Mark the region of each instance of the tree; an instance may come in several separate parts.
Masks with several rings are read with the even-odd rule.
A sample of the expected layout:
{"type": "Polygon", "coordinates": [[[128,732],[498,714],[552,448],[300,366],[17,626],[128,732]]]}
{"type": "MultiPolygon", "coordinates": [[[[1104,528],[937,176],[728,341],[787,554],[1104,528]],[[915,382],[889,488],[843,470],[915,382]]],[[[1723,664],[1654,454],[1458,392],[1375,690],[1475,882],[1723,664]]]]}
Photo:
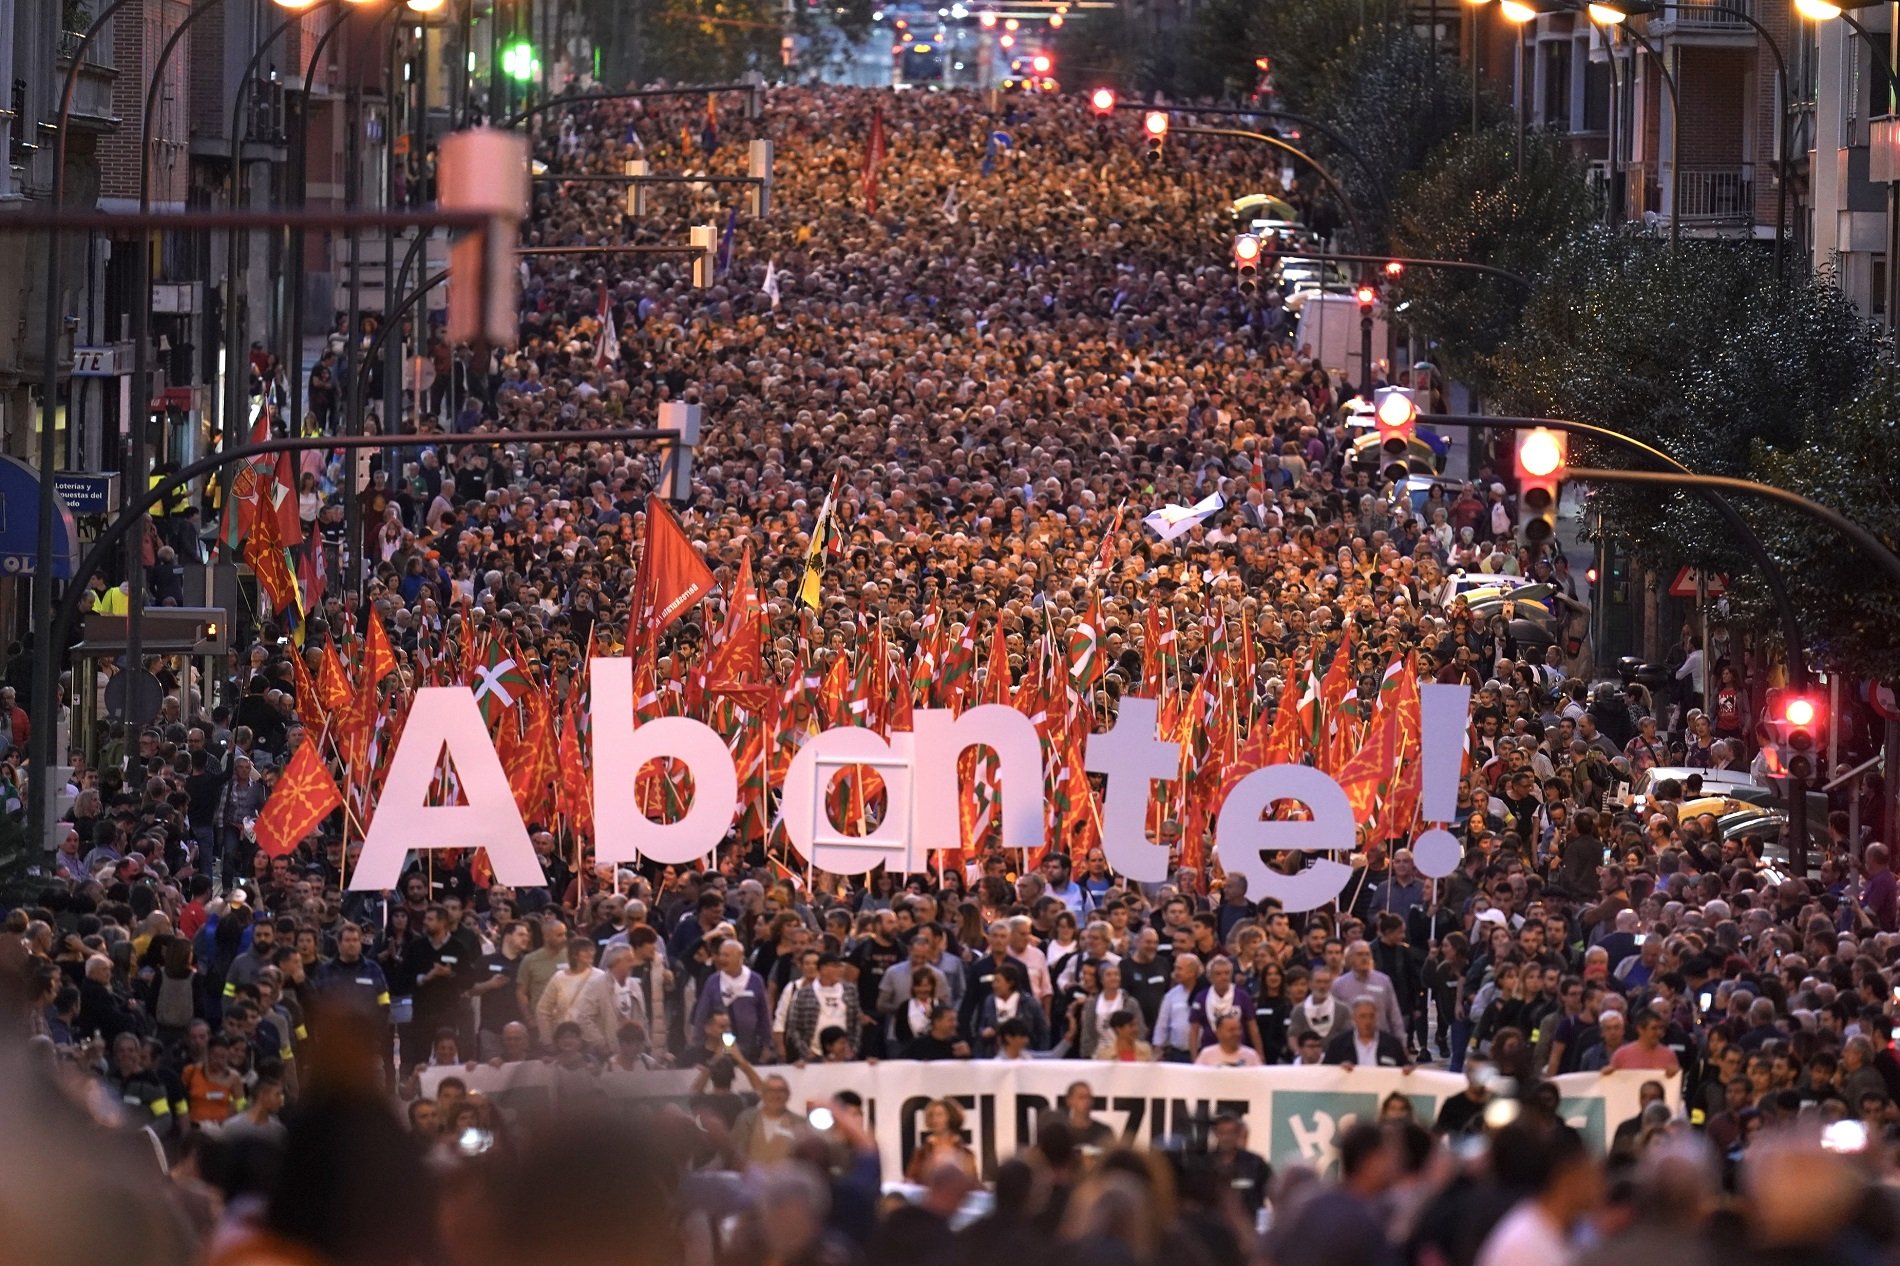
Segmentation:
{"type": "Polygon", "coordinates": [[[1330,99],[1311,111],[1335,126],[1362,161],[1355,160],[1318,137],[1310,142],[1329,153],[1329,164],[1378,237],[1389,232],[1390,193],[1469,124],[1469,79],[1410,29],[1385,26],[1369,26],[1343,50],[1337,64],[1341,78],[1330,99]]]}
{"type": "MultiPolygon", "coordinates": [[[[1900,587],[1861,550],[1825,524],[1771,503],[1750,514],[1771,554],[1781,561],[1806,641],[1825,666],[1890,682],[1900,680],[1900,646],[1892,632],[1900,623],[1900,587]]],[[[1891,476],[1896,451],[1900,451],[1900,374],[1889,361],[1865,377],[1857,393],[1842,406],[1808,416],[1801,441],[1782,448],[1756,447],[1751,474],[1758,480],[1783,487],[1830,506],[1872,531],[1890,550],[1900,546],[1900,493],[1891,476]]]]}
{"type": "MultiPolygon", "coordinates": [[[[1520,327],[1489,359],[1495,402],[1505,411],[1590,421],[1655,445],[1698,473],[1752,477],[1787,486],[1827,487],[1846,506],[1864,494],[1861,472],[1836,473],[1857,463],[1890,464],[1891,444],[1882,453],[1883,418],[1864,397],[1879,366],[1879,345],[1872,330],[1824,275],[1777,285],[1769,255],[1749,244],[1709,241],[1666,242],[1596,229],[1581,234],[1557,254],[1521,317],[1520,327]],[[1844,460],[1836,433],[1844,416],[1860,427],[1844,460]]],[[[1731,575],[1731,605],[1741,623],[1775,637],[1777,626],[1757,571],[1700,493],[1611,486],[1595,490],[1601,520],[1634,557],[1660,571],[1692,563],[1731,575]]],[[[1730,498],[1787,573],[1805,637],[1869,651],[1868,624],[1886,596],[1844,603],[1838,590],[1840,559],[1828,554],[1821,584],[1809,576],[1824,551],[1844,552],[1832,533],[1792,521],[1789,510],[1754,498],[1730,498]]],[[[1612,468],[1653,465],[1619,447],[1576,444],[1577,461],[1612,468]]],[[[1866,505],[1894,507],[1891,493],[1866,505]]],[[[1865,588],[1864,560],[1855,565],[1865,588]]]]}
{"type": "MultiPolygon", "coordinates": [[[[1598,209],[1574,150],[1554,138],[1531,136],[1520,172],[1514,130],[1498,126],[1447,141],[1416,174],[1401,183],[1391,233],[1394,252],[1406,256],[1486,263],[1530,278],[1545,270],[1554,254],[1590,225],[1598,209]]],[[[1488,396],[1498,383],[1490,358],[1517,326],[1530,292],[1510,280],[1472,272],[1413,269],[1398,290],[1413,325],[1435,347],[1434,357],[1443,369],[1488,396]]],[[[1593,247],[1572,256],[1573,266],[1595,257],[1593,247]]]]}

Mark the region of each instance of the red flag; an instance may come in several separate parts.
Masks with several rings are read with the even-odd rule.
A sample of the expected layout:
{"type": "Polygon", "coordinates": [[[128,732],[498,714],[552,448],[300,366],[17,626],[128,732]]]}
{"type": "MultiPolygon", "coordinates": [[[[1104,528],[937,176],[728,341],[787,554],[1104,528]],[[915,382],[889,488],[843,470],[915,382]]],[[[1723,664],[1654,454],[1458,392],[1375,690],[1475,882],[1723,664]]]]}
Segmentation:
{"type": "Polygon", "coordinates": [[[368,682],[373,686],[378,684],[387,676],[397,670],[397,661],[385,627],[373,602],[370,607],[366,640],[365,662],[368,682]]]}
{"type": "Polygon", "coordinates": [[[299,745],[273,789],[256,821],[255,832],[258,845],[268,855],[274,857],[289,854],[332,812],[343,805],[342,796],[317,752],[318,742],[312,739],[299,745]]]}
{"type": "Polygon", "coordinates": [[[724,624],[710,650],[706,673],[706,692],[727,697],[755,712],[764,710],[776,692],[766,673],[763,656],[763,611],[753,580],[749,541],[745,548],[724,624]]]}
{"type": "Polygon", "coordinates": [[[656,495],[648,495],[645,545],[629,639],[629,651],[650,652],[662,631],[685,615],[713,589],[713,576],[665,502],[656,495]]]}
{"type": "Polygon", "coordinates": [[[347,673],[337,652],[333,641],[326,639],[316,684],[318,698],[326,711],[334,713],[340,712],[349,707],[353,694],[347,673]]]}
{"type": "Polygon", "coordinates": [[[294,699],[295,708],[300,721],[311,734],[321,733],[328,711],[322,702],[318,688],[305,662],[301,651],[296,651],[291,657],[293,667],[294,699]]]}
{"type": "Polygon", "coordinates": [[[867,214],[875,216],[878,206],[878,183],[879,171],[885,155],[885,140],[882,110],[880,106],[874,112],[867,143],[861,176],[861,189],[867,214]]]}

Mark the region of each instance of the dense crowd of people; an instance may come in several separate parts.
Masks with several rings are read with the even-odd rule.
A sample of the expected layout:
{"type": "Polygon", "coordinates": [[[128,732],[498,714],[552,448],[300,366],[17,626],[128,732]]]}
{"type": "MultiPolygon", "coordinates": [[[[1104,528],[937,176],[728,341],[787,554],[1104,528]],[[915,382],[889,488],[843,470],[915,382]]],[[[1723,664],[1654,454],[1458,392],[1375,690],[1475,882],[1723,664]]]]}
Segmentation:
{"type": "MultiPolygon", "coordinates": [[[[1282,295],[1242,296],[1213,241],[1231,198],[1277,185],[1246,150],[1177,146],[1159,166],[1080,102],[786,87],[756,123],[691,107],[603,104],[542,119],[538,153],[554,173],[613,173],[637,147],[661,170],[736,170],[747,133],[778,143],[772,216],[737,222],[711,287],[695,290],[683,265],[592,255],[535,257],[525,276],[521,345],[482,363],[442,346],[433,388],[371,477],[362,540],[344,541],[340,458],[301,469],[299,508],[316,573],[367,563],[366,604],[334,582],[294,632],[275,613],[214,683],[156,662],[168,698],[155,725],[111,734],[75,772],[60,845],[43,887],[7,915],[5,956],[31,1040],[15,1084],[56,1087],[104,1131],[149,1137],[172,1180],[163,1196],[229,1261],[550,1261],[548,1245],[617,1261],[958,1262],[1023,1248],[1068,1260],[1479,1263],[1609,1260],[1657,1244],[1697,1258],[1744,1249],[1774,1261],[1885,1261],[1899,1072],[1900,914],[1890,853],[1832,818],[1816,877],[1791,874],[1776,839],[1724,833],[1695,773],[1643,781],[1652,769],[1746,769],[1752,756],[1744,664],[1723,658],[1704,701],[1691,671],[1656,696],[1592,682],[1579,586],[1561,552],[1519,546],[1510,491],[1489,470],[1400,497],[1351,459],[1350,386],[1298,345],[1282,295]],[[576,822],[531,822],[545,887],[503,886],[471,855],[420,854],[390,894],[344,892],[361,832],[345,811],[288,853],[258,848],[254,822],[308,730],[297,693],[333,644],[358,664],[373,605],[398,658],[390,700],[504,637],[530,679],[565,701],[585,657],[625,638],[655,460],[623,443],[440,447],[430,433],[636,425],[669,399],[706,406],[687,529],[727,594],[749,549],[769,627],[772,687],[823,674],[874,635],[908,668],[935,612],[953,636],[999,628],[1015,683],[1100,604],[1104,663],[1073,706],[1098,729],[1160,672],[1191,681],[1243,638],[1240,716],[1264,725],[1333,660],[1360,699],[1410,653],[1417,678],[1472,686],[1471,756],[1458,801],[1462,865],[1435,882],[1418,873],[1403,820],[1365,838],[1340,901],[1299,915],[1257,899],[1173,816],[1152,824],[1178,863],[1165,884],[1125,883],[1085,829],[1030,856],[989,834],[929,874],[812,875],[764,830],[740,828],[704,867],[595,867],[576,822]],[[795,1102],[798,1064],[1056,1058],[1217,1066],[1443,1064],[1471,1081],[1432,1121],[1364,1121],[1340,1133],[1334,1172],[1271,1171],[1234,1118],[1151,1155],[1120,1151],[1081,1089],[1021,1157],[980,1173],[951,1100],[930,1105],[908,1174],[881,1173],[855,1096],[795,1102]],[[440,1071],[532,1061],[572,1074],[698,1068],[691,1097],[611,1120],[524,1125],[440,1071]],[[1599,1158],[1555,1115],[1551,1077],[1636,1069],[1666,1088],[1599,1158]],[[1457,571],[1525,577],[1550,586],[1546,635],[1447,594],[1457,571]],[[1228,508],[1176,542],[1155,540],[1140,515],[1222,492],[1228,508]],[[835,528],[814,613],[795,603],[822,503],[835,488],[835,528]],[[652,1238],[632,1245],[604,1185],[622,1156],[652,1238]],[[889,156],[865,162],[875,111],[889,156]],[[907,1177],[910,1196],[887,1206],[879,1184],[907,1177]],[[355,1172],[317,1191],[312,1165],[355,1172]]],[[[623,220],[618,188],[540,184],[528,236],[542,246],[670,236],[623,220]]],[[[720,623],[711,607],[669,628],[656,653],[658,681],[685,683],[720,623]]],[[[345,334],[313,371],[311,426],[331,427],[350,359],[345,334]]],[[[715,193],[656,192],[665,215],[715,193]]]]}

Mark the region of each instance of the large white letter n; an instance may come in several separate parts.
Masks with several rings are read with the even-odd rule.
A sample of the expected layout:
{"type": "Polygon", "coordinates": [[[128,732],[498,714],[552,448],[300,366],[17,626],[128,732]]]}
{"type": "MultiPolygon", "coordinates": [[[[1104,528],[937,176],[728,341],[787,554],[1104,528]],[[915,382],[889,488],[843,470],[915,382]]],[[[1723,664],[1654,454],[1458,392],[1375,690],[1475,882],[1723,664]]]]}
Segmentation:
{"type": "Polygon", "coordinates": [[[477,847],[485,849],[497,881],[515,887],[542,887],[547,883],[472,691],[463,686],[421,688],[409,711],[349,889],[372,892],[396,887],[408,851],[477,847]],[[444,751],[459,780],[466,804],[431,807],[427,802],[444,751]]]}
{"type": "Polygon", "coordinates": [[[1160,882],[1168,878],[1169,850],[1148,840],[1145,828],[1153,780],[1171,780],[1179,776],[1179,744],[1157,738],[1157,706],[1155,700],[1127,695],[1121,701],[1112,729],[1088,737],[1085,760],[1086,771],[1108,776],[1102,814],[1102,846],[1108,864],[1118,875],[1135,882],[1160,882]]]}

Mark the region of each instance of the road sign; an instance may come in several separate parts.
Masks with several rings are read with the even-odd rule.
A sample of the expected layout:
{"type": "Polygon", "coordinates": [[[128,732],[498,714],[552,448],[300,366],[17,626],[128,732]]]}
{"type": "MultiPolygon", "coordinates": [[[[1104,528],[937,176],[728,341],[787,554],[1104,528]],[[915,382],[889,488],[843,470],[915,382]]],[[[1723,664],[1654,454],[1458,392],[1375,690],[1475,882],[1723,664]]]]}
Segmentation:
{"type": "MultiPolygon", "coordinates": [[[[1695,598],[1698,592],[1698,572],[1694,567],[1683,566],[1669,586],[1667,591],[1670,596],[1680,598],[1695,598]]],[[[1725,594],[1728,577],[1721,573],[1708,573],[1706,577],[1706,596],[1713,598],[1725,594]]]]}
{"type": "Polygon", "coordinates": [[[118,476],[112,473],[68,472],[56,472],[54,479],[55,487],[72,512],[82,514],[108,513],[116,502],[114,494],[118,476]]]}

